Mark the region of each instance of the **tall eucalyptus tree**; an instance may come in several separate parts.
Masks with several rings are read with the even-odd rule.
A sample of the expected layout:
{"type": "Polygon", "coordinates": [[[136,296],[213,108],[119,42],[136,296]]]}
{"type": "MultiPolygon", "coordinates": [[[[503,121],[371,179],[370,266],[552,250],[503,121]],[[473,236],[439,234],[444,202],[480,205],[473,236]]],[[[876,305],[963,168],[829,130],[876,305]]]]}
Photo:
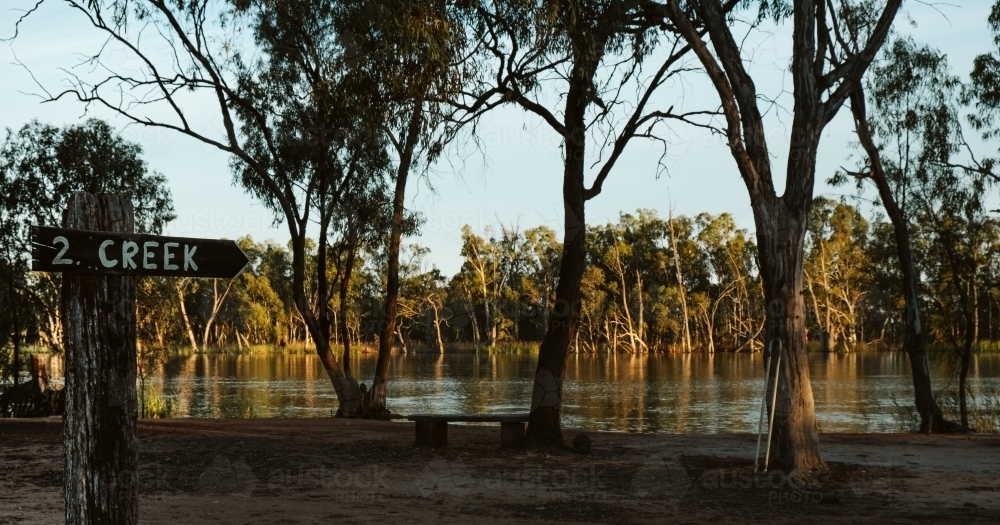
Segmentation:
{"type": "Polygon", "coordinates": [[[888,35],[902,0],[885,0],[881,8],[864,11],[868,15],[849,27],[843,19],[857,14],[853,1],[795,0],[791,2],[760,2],[759,16],[751,15],[754,27],[770,15],[778,21],[789,17],[793,27],[790,70],[793,83],[793,113],[783,195],[778,195],[775,186],[771,154],[766,137],[760,97],[731,18],[717,0],[668,0],[664,9],[671,30],[681,35],[694,51],[720,97],[726,125],[725,136],[749,195],[754,216],[767,319],[764,348],[769,352],[780,348],[782,367],[778,382],[768,388],[778,388],[777,405],[767,407],[775,417],[775,434],[771,454],[787,472],[802,472],[827,468],[821,452],[806,353],[805,308],[803,298],[803,273],[804,239],[814,191],[817,152],[823,129],[835,116],[860,80],[888,35]],[[699,30],[699,23],[707,29],[708,42],[699,30]]]}
{"type": "MultiPolygon", "coordinates": [[[[561,426],[562,386],[566,359],[579,326],[581,311],[581,284],[586,268],[587,245],[585,203],[599,195],[614,166],[633,139],[650,139],[666,145],[666,121],[706,126],[701,118],[716,113],[710,110],[664,111],[651,109],[654,92],[688,70],[683,61],[690,49],[681,40],[656,31],[664,18],[662,5],[642,0],[563,0],[545,1],[497,0],[489,2],[472,2],[465,18],[474,70],[455,106],[458,111],[457,121],[475,124],[478,117],[500,105],[514,105],[540,119],[560,137],[563,162],[562,187],[564,237],[554,304],[540,347],[533,388],[527,438],[534,445],[563,445],[561,426]],[[599,149],[595,159],[588,156],[588,144],[599,149]],[[646,78],[643,73],[652,61],[652,74],[646,78]],[[625,95],[626,88],[637,92],[634,99],[625,95]],[[586,182],[588,172],[593,177],[589,187],[586,182]],[[587,169],[590,161],[596,169],[587,169]]],[[[724,9],[731,9],[738,2],[730,0],[724,9]]]]}
{"type": "Polygon", "coordinates": [[[397,151],[394,238],[399,239],[402,221],[402,192],[415,148],[425,129],[422,105],[414,105],[414,83],[426,87],[436,75],[422,68],[428,58],[450,59],[437,44],[448,37],[448,26],[424,10],[431,4],[403,3],[338,2],[331,0],[294,0],[282,3],[263,0],[204,0],[182,1],[69,0],[65,4],[109,40],[85,60],[102,66],[69,78],[70,87],[58,92],[45,91],[47,99],[74,98],[84,104],[101,107],[135,124],[178,132],[230,155],[236,181],[249,193],[266,203],[287,226],[292,246],[292,298],[337,393],[343,415],[383,412],[387,361],[381,356],[371,396],[363,397],[355,380],[346,377],[330,348],[329,285],[326,281],[326,241],[334,210],[348,187],[362,180],[393,173],[389,144],[397,151]],[[319,243],[317,271],[318,293],[311,305],[306,293],[306,242],[311,225],[318,223],[319,243]],[[212,105],[210,126],[199,126],[205,106],[193,105],[190,92],[212,105]],[[399,44],[394,50],[361,45],[366,33],[382,42],[399,44]],[[112,50],[129,55],[128,68],[108,59],[112,50]],[[413,133],[388,133],[394,129],[413,133]]]}
{"type": "Polygon", "coordinates": [[[916,216],[914,193],[920,185],[926,183],[927,170],[936,152],[945,155],[946,162],[954,151],[954,127],[957,123],[952,106],[960,82],[949,72],[943,55],[910,39],[900,38],[885,49],[863,84],[859,84],[851,95],[851,109],[859,142],[865,154],[864,162],[858,170],[839,173],[830,181],[836,184],[845,182],[848,174],[856,178],[860,190],[867,179],[875,185],[879,199],[892,224],[905,304],[905,332],[903,346],[910,359],[916,406],[922,432],[946,432],[958,429],[954,423],[945,420],[932,390],[926,347],[929,323],[921,317],[921,273],[914,260],[912,230],[916,216]],[[875,102],[873,111],[868,113],[866,97],[870,94],[875,102]]]}

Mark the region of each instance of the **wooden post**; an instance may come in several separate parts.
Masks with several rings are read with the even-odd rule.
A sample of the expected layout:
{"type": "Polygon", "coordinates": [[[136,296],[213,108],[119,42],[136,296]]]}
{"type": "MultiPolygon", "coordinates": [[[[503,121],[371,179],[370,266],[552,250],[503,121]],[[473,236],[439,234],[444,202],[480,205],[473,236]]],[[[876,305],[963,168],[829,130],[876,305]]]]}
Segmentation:
{"type": "Polygon", "coordinates": [[[415,427],[416,446],[433,447],[442,447],[447,445],[447,435],[448,425],[447,421],[417,421],[415,427]]]}
{"type": "Polygon", "coordinates": [[[524,446],[526,424],[522,422],[501,422],[501,448],[507,449],[514,448],[519,448],[524,446]]]}
{"type": "MultiPolygon", "coordinates": [[[[138,520],[137,454],[135,289],[133,277],[63,274],[62,311],[64,329],[66,400],[64,431],[66,461],[65,480],[65,513],[67,525],[113,524],[134,525],[138,520]]],[[[133,209],[129,198],[121,195],[94,195],[80,192],[71,196],[63,217],[63,228],[122,233],[134,233],[133,209]]]]}

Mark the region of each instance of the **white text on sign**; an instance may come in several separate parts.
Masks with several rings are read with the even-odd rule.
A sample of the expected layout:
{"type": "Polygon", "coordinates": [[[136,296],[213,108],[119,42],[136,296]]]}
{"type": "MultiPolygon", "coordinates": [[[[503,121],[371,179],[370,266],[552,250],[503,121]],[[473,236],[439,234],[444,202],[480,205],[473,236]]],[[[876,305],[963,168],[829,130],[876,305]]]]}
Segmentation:
{"type": "Polygon", "coordinates": [[[162,269],[177,271],[181,270],[181,265],[173,262],[179,258],[183,261],[183,271],[197,271],[198,267],[194,259],[197,246],[172,242],[165,242],[160,250],[160,243],[155,241],[147,241],[142,243],[140,256],[140,244],[135,242],[126,240],[121,242],[121,260],[110,258],[109,252],[116,253],[115,246],[116,241],[110,239],[102,242],[99,248],[98,255],[101,264],[106,268],[116,268],[120,263],[123,270],[137,269],[139,264],[146,270],[158,270],[158,261],[162,261],[162,269]]]}

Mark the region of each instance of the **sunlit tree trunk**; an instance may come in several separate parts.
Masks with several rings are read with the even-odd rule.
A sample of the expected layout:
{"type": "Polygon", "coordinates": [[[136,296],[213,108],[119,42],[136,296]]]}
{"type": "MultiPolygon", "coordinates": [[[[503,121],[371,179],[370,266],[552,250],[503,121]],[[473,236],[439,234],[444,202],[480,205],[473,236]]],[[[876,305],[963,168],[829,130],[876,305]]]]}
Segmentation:
{"type": "Polygon", "coordinates": [[[646,342],[646,337],[644,315],[644,294],[643,283],[640,271],[636,270],[638,301],[638,325],[637,327],[639,340],[643,347],[647,347],[646,342]]]}
{"type": "Polygon", "coordinates": [[[471,300],[466,303],[465,308],[467,309],[470,320],[472,336],[472,341],[478,352],[481,344],[477,318],[474,304],[471,300]]]}
{"type": "Polygon", "coordinates": [[[691,342],[689,328],[689,317],[685,289],[682,276],[678,248],[672,215],[672,208],[671,206],[668,221],[670,234],[677,282],[681,303],[683,323],[683,347],[685,352],[691,352],[691,342]]]}
{"type": "Polygon", "coordinates": [[[190,282],[190,278],[181,278],[176,281],[175,286],[181,316],[184,322],[185,331],[188,337],[190,346],[193,351],[198,351],[198,346],[188,313],[187,312],[185,301],[185,292],[187,287],[190,282]]]}
{"type": "Polygon", "coordinates": [[[440,309],[436,303],[431,305],[433,312],[433,322],[435,331],[437,350],[439,354],[444,354],[444,346],[441,328],[442,320],[440,316],[440,309]]]}
{"type": "Polygon", "coordinates": [[[765,359],[773,356],[773,352],[781,350],[781,366],[777,388],[777,404],[772,405],[774,383],[770,383],[767,399],[769,412],[774,415],[774,436],[771,454],[789,471],[809,471],[826,467],[820,451],[814,401],[811,388],[805,343],[805,311],[802,289],[803,242],[808,211],[808,203],[796,210],[789,210],[781,199],[767,205],[755,204],[755,218],[766,309],[765,320],[765,359]]]}
{"type": "Polygon", "coordinates": [[[403,146],[400,152],[399,164],[397,168],[393,204],[393,213],[388,250],[388,262],[385,307],[386,322],[379,341],[379,347],[372,387],[365,396],[364,407],[365,413],[370,417],[380,417],[388,413],[386,406],[386,396],[393,335],[396,331],[399,293],[399,255],[402,235],[406,185],[423,121],[423,101],[419,99],[414,102],[403,146]]]}
{"type": "Polygon", "coordinates": [[[229,293],[234,280],[229,278],[226,288],[220,297],[218,290],[218,279],[212,279],[212,304],[210,314],[206,321],[202,338],[202,348],[207,350],[209,338],[213,324],[223,304],[229,293]]]}

